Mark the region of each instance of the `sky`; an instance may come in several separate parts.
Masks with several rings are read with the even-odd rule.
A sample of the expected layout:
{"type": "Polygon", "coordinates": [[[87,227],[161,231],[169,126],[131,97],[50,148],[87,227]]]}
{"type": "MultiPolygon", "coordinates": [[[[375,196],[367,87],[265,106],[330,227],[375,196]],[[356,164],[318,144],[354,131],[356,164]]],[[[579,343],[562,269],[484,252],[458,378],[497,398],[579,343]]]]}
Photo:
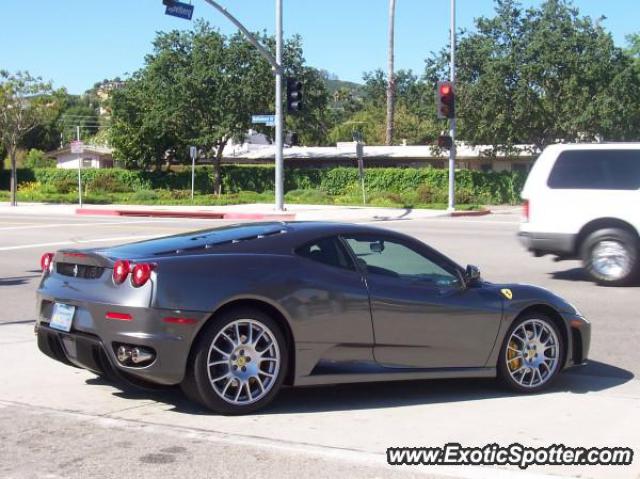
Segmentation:
{"type": "MultiPolygon", "coordinates": [[[[123,77],[141,68],[157,31],[190,28],[190,22],[165,15],[162,0],[0,0],[0,68],[11,71],[24,70],[53,82],[56,88],[65,87],[71,93],[80,94],[105,78],[123,77]]],[[[340,79],[359,82],[365,72],[386,66],[388,0],[283,0],[285,37],[300,33],[303,39],[304,52],[308,64],[335,73],[340,79]]],[[[396,29],[396,67],[422,73],[425,58],[447,44],[449,24],[449,0],[397,0],[396,29]]],[[[639,31],[640,2],[636,0],[573,0],[581,13],[596,18],[605,15],[604,27],[612,33],[616,44],[624,47],[626,35],[639,31]]],[[[219,0],[252,31],[263,30],[273,34],[274,20],[274,0],[219,0]]],[[[473,18],[492,15],[494,0],[457,0],[457,28],[473,28],[473,18]]],[[[236,28],[203,0],[191,0],[195,7],[194,18],[204,18],[225,33],[232,33],[236,28]]],[[[541,4],[535,0],[522,0],[524,6],[541,4]]]]}

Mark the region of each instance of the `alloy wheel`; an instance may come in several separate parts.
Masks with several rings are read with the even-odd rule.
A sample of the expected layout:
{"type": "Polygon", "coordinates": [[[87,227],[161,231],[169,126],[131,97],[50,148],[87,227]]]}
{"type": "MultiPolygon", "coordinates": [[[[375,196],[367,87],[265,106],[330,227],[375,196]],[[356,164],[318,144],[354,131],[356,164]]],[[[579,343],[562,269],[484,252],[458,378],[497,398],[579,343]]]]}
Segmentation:
{"type": "Polygon", "coordinates": [[[539,387],[552,378],[559,364],[560,348],[558,337],[554,329],[546,322],[539,319],[528,319],[517,326],[511,334],[507,344],[505,361],[507,365],[507,369],[511,377],[519,386],[530,389],[539,387]]]}
{"type": "Polygon", "coordinates": [[[258,321],[251,319],[239,319],[225,325],[215,336],[210,345],[207,358],[207,368],[209,381],[216,394],[227,403],[242,406],[254,403],[267,395],[274,385],[281,366],[281,356],[279,346],[274,333],[265,325],[258,321]]]}

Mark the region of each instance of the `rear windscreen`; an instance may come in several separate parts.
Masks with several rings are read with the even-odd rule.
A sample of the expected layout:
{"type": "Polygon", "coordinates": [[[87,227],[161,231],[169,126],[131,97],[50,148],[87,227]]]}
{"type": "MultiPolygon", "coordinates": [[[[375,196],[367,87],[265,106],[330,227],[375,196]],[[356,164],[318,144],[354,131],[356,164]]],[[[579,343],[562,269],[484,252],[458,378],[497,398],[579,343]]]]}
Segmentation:
{"type": "Polygon", "coordinates": [[[640,150],[570,150],[561,153],[555,163],[548,180],[548,186],[553,189],[597,189],[620,190],[635,190],[640,189],[640,150]]]}

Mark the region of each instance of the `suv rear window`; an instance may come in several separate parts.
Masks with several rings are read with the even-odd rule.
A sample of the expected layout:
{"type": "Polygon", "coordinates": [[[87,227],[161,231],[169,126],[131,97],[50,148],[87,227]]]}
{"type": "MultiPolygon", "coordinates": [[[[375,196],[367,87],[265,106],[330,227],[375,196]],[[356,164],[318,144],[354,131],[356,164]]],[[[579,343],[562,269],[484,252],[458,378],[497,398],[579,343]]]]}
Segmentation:
{"type": "Polygon", "coordinates": [[[633,190],[640,189],[640,150],[570,150],[561,153],[555,163],[548,180],[548,186],[553,189],[598,189],[621,190],[633,190]]]}

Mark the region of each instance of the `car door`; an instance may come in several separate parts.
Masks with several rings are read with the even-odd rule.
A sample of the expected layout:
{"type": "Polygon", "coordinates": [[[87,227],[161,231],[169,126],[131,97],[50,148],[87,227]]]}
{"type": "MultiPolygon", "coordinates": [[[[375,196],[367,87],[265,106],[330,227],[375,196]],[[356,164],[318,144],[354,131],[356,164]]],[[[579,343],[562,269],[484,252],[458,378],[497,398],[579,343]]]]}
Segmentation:
{"type": "Polygon", "coordinates": [[[494,345],[502,315],[501,298],[481,287],[467,287],[463,285],[455,265],[445,258],[420,243],[378,234],[344,236],[344,241],[349,246],[359,265],[365,272],[370,298],[374,336],[374,356],[376,361],[384,366],[399,367],[434,368],[457,367],[484,367],[494,345]]]}
{"type": "Polygon", "coordinates": [[[315,239],[295,248],[296,255],[300,257],[299,263],[300,269],[296,275],[296,284],[291,286],[294,292],[285,302],[285,306],[296,316],[296,363],[297,373],[301,375],[310,373],[310,369],[322,360],[332,362],[335,367],[357,361],[373,362],[373,334],[368,291],[362,274],[355,264],[348,250],[340,239],[334,236],[315,239]]]}

